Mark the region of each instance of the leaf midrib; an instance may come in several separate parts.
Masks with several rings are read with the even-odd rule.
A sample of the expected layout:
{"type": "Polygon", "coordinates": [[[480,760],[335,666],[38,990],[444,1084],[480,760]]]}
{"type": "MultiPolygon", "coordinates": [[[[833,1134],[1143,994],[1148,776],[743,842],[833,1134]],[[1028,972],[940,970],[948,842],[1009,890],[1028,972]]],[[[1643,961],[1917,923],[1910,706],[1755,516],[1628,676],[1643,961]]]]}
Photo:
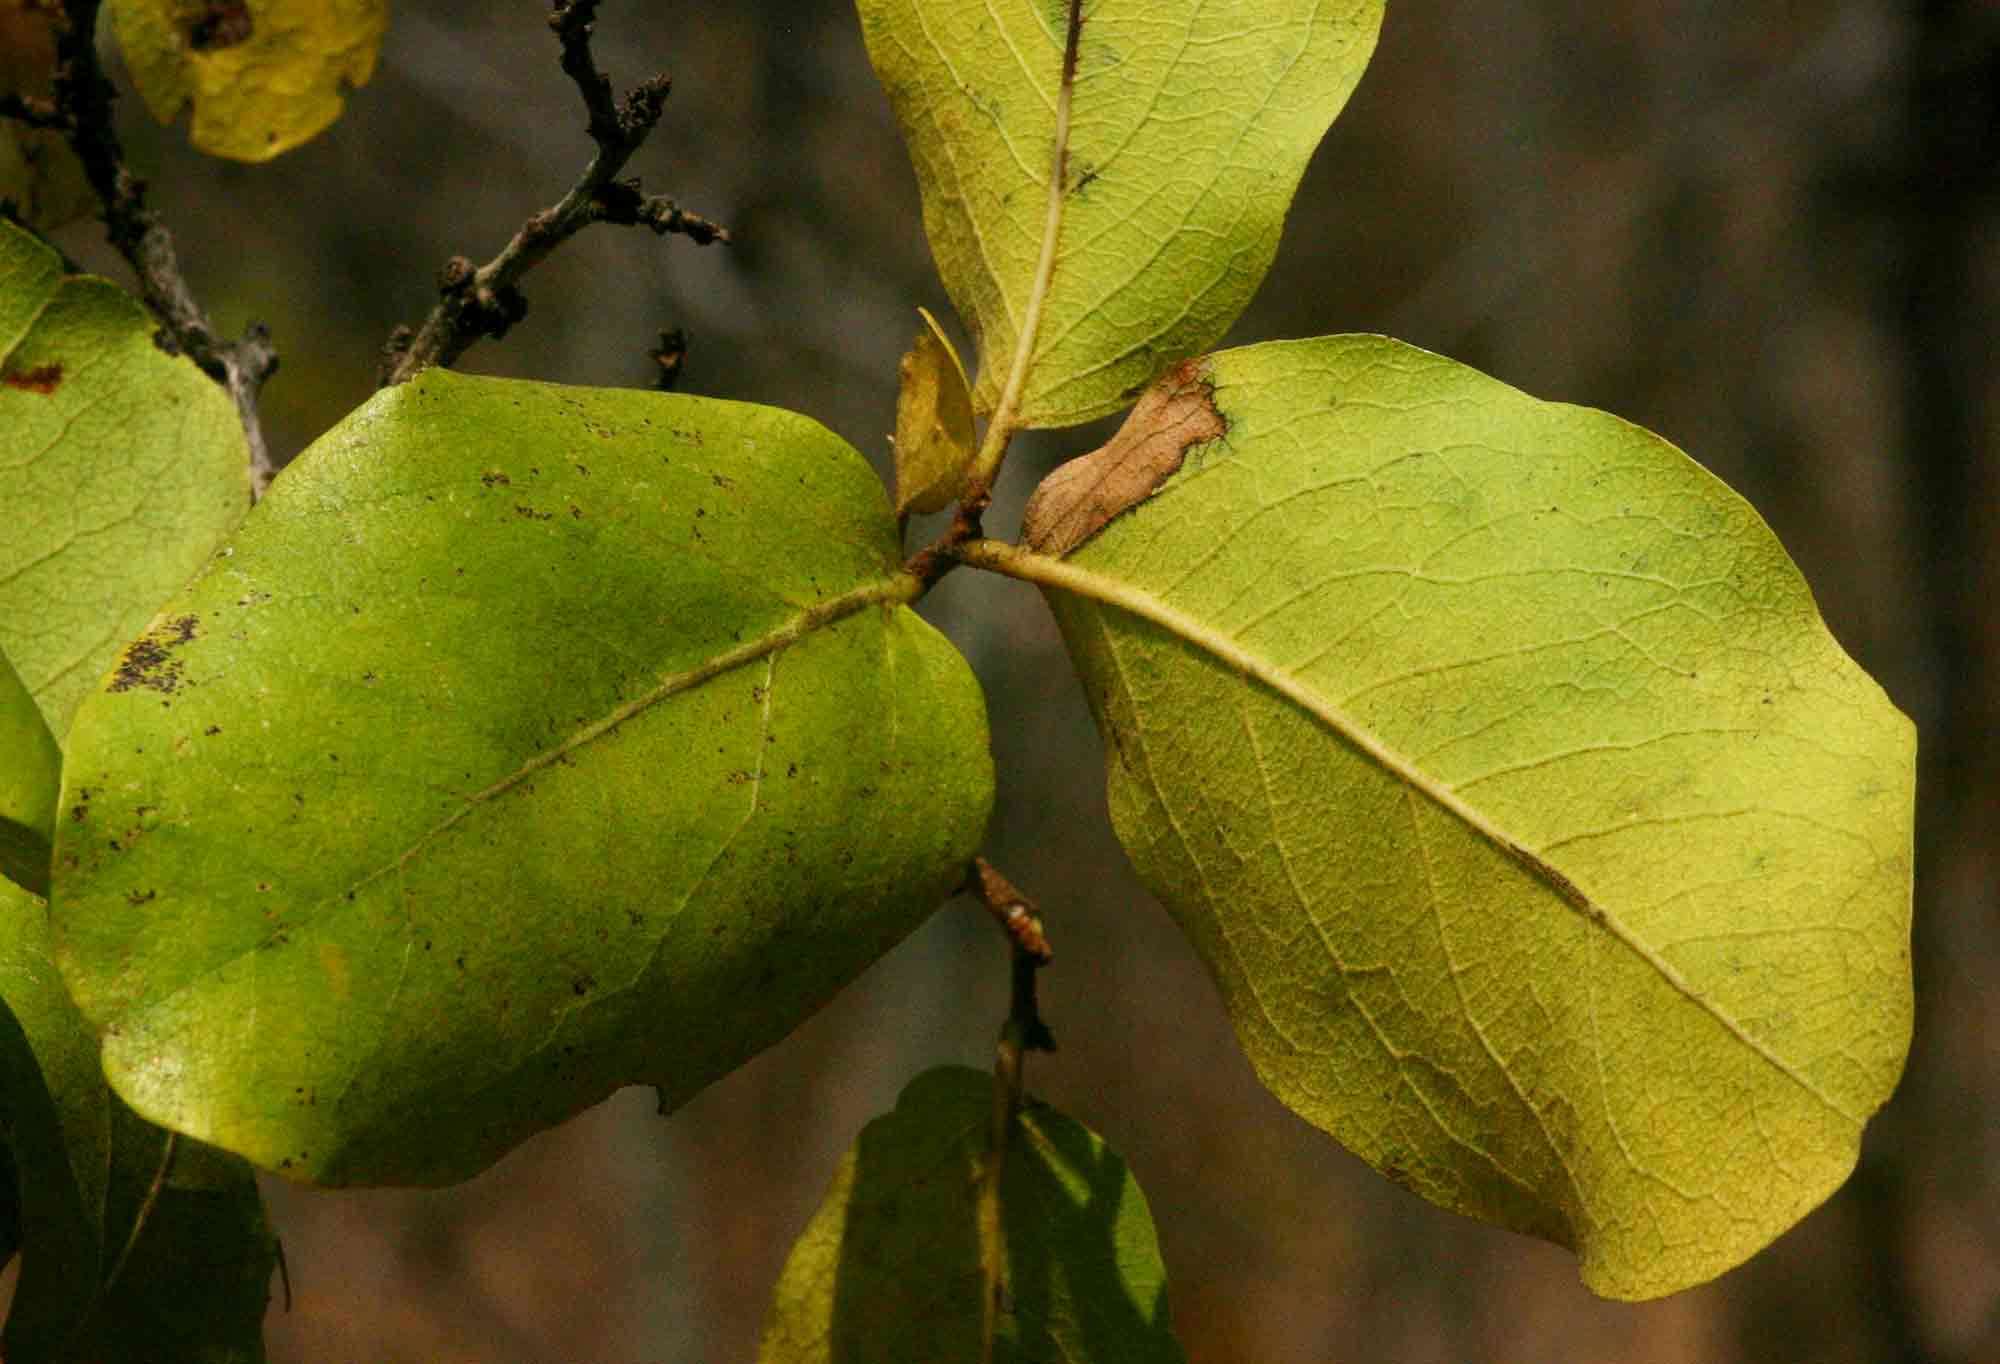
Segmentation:
{"type": "Polygon", "coordinates": [[[121,1011],[128,1017],[150,1011],[181,996],[285,934],[313,924],[327,906],[335,905],[384,877],[401,871],[428,845],[492,801],[655,706],[726,673],[776,653],[871,606],[906,605],[924,590],[918,580],[900,571],[802,609],[764,633],[689,669],[661,677],[645,692],[611,709],[604,716],[579,727],[560,743],[531,756],[511,772],[469,796],[454,811],[413,838],[408,845],[382,865],[321,899],[301,918],[283,922],[252,947],[225,955],[162,993],[135,1000],[121,1011]]]}
{"type": "Polygon", "coordinates": [[[1822,1087],[1746,1029],[1734,1016],[1703,996],[1683,974],[1582,887],[1464,799],[1291,672],[1241,645],[1236,639],[1128,581],[998,541],[975,540],[956,551],[964,561],[1047,588],[1071,593],[1148,621],[1295,704],[1410,789],[1446,811],[1549,888],[1572,909],[1630,951],[1669,986],[1758,1057],[1832,1113],[1859,1127],[1862,1119],[1837,1102],[1822,1087]]]}

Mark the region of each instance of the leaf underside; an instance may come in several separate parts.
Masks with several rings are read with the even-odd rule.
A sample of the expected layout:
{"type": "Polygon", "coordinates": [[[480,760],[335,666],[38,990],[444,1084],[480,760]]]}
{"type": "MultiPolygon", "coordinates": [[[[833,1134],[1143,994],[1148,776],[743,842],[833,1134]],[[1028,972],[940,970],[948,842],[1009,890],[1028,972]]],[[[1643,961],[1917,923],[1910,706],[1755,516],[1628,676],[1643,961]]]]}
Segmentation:
{"type": "MultiPolygon", "coordinates": [[[[759,1364],[953,1364],[980,1360],[982,1283],[975,1209],[978,1172],[985,1158],[992,1078],[969,1068],[943,1066],[908,1084],[894,1111],[869,1123],[837,1169],[829,1191],[787,1259],[765,1328],[759,1364]]],[[[1008,1261],[1003,1312],[992,1358],[1002,1364],[1068,1360],[1107,1364],[1177,1364],[1185,1358],[1171,1331],[1163,1268],[1146,1199],[1122,1160],[1085,1126],[1043,1105],[1029,1104],[1012,1132],[1001,1192],[1008,1261]]]]}
{"type": "Polygon", "coordinates": [[[0,538],[0,647],[37,700],[52,733],[60,742],[77,705],[166,597],[184,584],[249,507],[248,453],[232,402],[188,360],[163,353],[153,342],[157,326],[133,298],[101,278],[64,276],[56,253],[10,223],[0,222],[0,500],[7,526],[0,538]]]}
{"type": "Polygon", "coordinates": [[[909,0],[859,0],[863,35],[915,162],[929,241],[946,288],[978,344],[974,408],[992,413],[1026,337],[1018,421],[1036,427],[1075,424],[1123,408],[1163,369],[1214,344],[1243,308],[1269,268],[1287,209],[1306,163],[1362,74],[1382,20],[1382,0],[1249,0],[1220,6],[1193,0],[1002,0],[978,4],[909,0]]]}
{"type": "Polygon", "coordinates": [[[293,464],[212,568],[165,610],[80,718],[69,755],[56,855],[55,912],[63,967],[80,1005],[106,1033],[105,1066],[118,1090],[146,1116],[295,1177],[327,1182],[446,1182],[474,1173],[521,1139],[632,1082],[658,1085],[670,1106],[779,1038],[948,896],[984,831],[992,788],[982,699],[962,658],[911,611],[884,492],[858,453],[812,422],[784,412],[710,400],[431,374],[375,397],[293,464]]]}
{"type": "MultiPolygon", "coordinates": [[[[1147,447],[1152,468],[1064,559],[1030,559],[1023,571],[1047,589],[1104,733],[1113,823],[1141,875],[1189,933],[1215,974],[1248,1055],[1274,1093],[1390,1177],[1444,1206],[1576,1247],[1587,1284],[1609,1297],[1653,1297],[1711,1278],[1755,1252],[1821,1201],[1853,1168],[1862,1125],[1894,1087],[1909,1040],[1913,730],[1828,634],[1797,571],[1749,506],[1663,440],[1599,412],[1537,401],[1452,362],[1379,337],[1337,337],[1221,352],[1200,367],[1222,435],[1194,440],[1170,459],[1127,430],[1105,458],[1147,447]]],[[[1093,480],[1090,457],[1064,469],[1074,491],[1029,530],[1046,536],[1093,480]]]]}

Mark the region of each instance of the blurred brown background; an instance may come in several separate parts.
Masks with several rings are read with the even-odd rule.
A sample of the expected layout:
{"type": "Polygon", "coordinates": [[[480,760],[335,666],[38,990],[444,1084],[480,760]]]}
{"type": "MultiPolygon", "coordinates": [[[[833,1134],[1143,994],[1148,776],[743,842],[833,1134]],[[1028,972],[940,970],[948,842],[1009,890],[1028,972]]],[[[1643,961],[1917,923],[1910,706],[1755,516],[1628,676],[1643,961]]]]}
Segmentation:
{"type": "MultiPolygon", "coordinates": [[[[1703,1290],[1639,1308],[1592,1300],[1563,1252],[1438,1213],[1382,1181],[1265,1096],[1234,1047],[1211,986],[1163,913],[1133,882],[1105,825],[1095,733],[1038,599],[1019,585],[958,573],[927,604],[988,683],[1002,787],[992,855],[1046,905],[1060,960],[1043,985],[1062,1054],[1032,1067],[1032,1087],[1092,1123],[1132,1161],[1159,1219],[1181,1334],[1196,1361],[2000,1361],[2000,933],[1996,933],[2000,691],[1993,328],[2000,315],[2000,5],[1990,0],[1394,0],[1375,65],[1308,172],[1274,272],[1231,341],[1378,329],[1449,354],[1540,395],[1610,408],[1670,437],[1751,497],[1803,565],[1835,633],[1919,723],[1924,745],[1918,905],[1919,1031],[1908,1074],[1847,1190],[1757,1260],[1703,1290]]],[[[320,1193],[270,1186],[297,1298],[269,1322],[275,1358],[290,1361],[739,1361],[752,1357],[767,1291],[842,1149],[918,1069],[946,1060],[984,1065],[1005,1004],[1005,958],[988,922],[950,906],[800,1033],[666,1121],[632,1091],[452,1191],[320,1193]]],[[[666,6],[607,0],[597,50],[621,85],[663,68],[678,79],[665,122],[632,169],[738,234],[727,249],[604,229],[575,241],[528,279],[529,320],[466,368],[584,383],[645,384],[654,335],[680,325],[692,338],[683,390],[798,407],[880,458],[916,305],[949,309],[928,262],[912,175],[844,0],[743,0],[666,6]]],[[[285,354],[265,407],[276,448],[287,457],[367,395],[390,326],[419,317],[449,254],[485,258],[579,171],[589,150],[538,1],[399,0],[379,74],[323,138],[263,169],[204,161],[127,98],[120,112],[199,291],[226,327],[269,321],[285,354]]],[[[1034,479],[1102,434],[1085,430],[1018,445],[992,528],[1007,531],[1034,479]]],[[[91,267],[123,277],[85,223],[58,240],[91,267]]]]}

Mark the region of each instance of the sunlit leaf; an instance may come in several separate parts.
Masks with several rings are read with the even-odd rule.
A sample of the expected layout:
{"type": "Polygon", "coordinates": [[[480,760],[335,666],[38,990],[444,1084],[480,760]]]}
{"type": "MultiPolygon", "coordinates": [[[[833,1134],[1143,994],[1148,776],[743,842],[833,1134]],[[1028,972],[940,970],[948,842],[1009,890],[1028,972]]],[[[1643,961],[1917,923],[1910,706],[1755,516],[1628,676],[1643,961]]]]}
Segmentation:
{"type": "Polygon", "coordinates": [[[50,841],[60,784],[60,754],[35,703],[5,657],[0,652],[0,874],[38,893],[47,893],[50,841]]]}
{"type": "Polygon", "coordinates": [[[864,38],[915,161],[927,232],[943,281],[978,345],[977,411],[994,412],[1019,361],[1019,422],[1044,427],[1080,422],[1122,408],[1168,366],[1212,345],[1243,309],[1269,267],[1286,212],[1305,165],[1368,62],[1382,17],[1382,0],[1241,0],[1219,5],[1190,0],[858,0],[864,38]]]}
{"type": "Polygon", "coordinates": [[[973,419],[967,381],[956,351],[928,311],[919,309],[925,325],[902,360],[894,445],[897,512],[935,513],[955,502],[963,493],[967,470],[974,453],[973,419]]]}
{"type": "Polygon", "coordinates": [[[631,1083],[655,1084],[672,1105],[783,1035],[920,922],[958,883],[988,818],[992,779],[981,693],[959,654],[911,611],[888,500],[864,459],[816,423],[786,412],[712,400],[431,374],[378,395],[298,459],[207,572],[131,648],[72,734],[57,841],[54,906],[64,969],[83,1010],[109,1032],[104,1061],[115,1086],[145,1116],[302,1179],[441,1182],[467,1177],[523,1138],[631,1083]]]}
{"type": "Polygon", "coordinates": [[[6,528],[0,539],[0,646],[40,706],[51,732],[61,741],[76,706],[167,596],[183,584],[249,507],[248,453],[234,407],[222,390],[186,359],[165,354],[153,341],[157,326],[131,297],[101,278],[64,276],[58,255],[12,224],[0,222],[0,504],[6,528]]]}
{"type": "Polygon", "coordinates": [[[1575,1246],[1588,1285],[1612,1297],[1652,1297],[1713,1277],[1771,1241],[1846,1179],[1865,1123],[1894,1087],[1909,1042],[1912,728],[1829,636],[1798,573],[1753,509],[1663,440],[1599,412],[1537,401],[1464,367],[1382,338],[1340,337],[1227,351],[1173,375],[1104,451],[1063,469],[1029,509],[1028,541],[1064,558],[984,553],[1047,588],[1105,737],[1112,817],[1136,867],[1209,961],[1251,1062],[1281,1099],[1393,1178],[1444,1206],[1575,1246]]]}
{"type": "MultiPolygon", "coordinates": [[[[983,1290],[975,1205],[978,1175],[987,1150],[992,1078],[964,1067],[944,1067],[912,1080],[893,1112],[869,1123],[838,1169],[825,1199],[792,1251],[776,1290],[759,1358],[761,1364],[952,1364],[980,1360],[983,1290]]],[[[1001,1194],[1008,1257],[1003,1312],[992,1359],[1000,1364],[1063,1360],[1084,1364],[1176,1364],[1185,1357],[1172,1333],[1154,1226],[1143,1195],[1124,1162],[1088,1128],[1048,1107],[1030,1103],[1010,1136],[1001,1194]]]]}
{"type": "Polygon", "coordinates": [[[17,1364],[85,1360],[119,1364],[168,1359],[247,1364],[262,1360],[261,1331],[276,1254],[251,1170],[242,1161],[182,1140],[167,1153],[166,1134],[141,1122],[110,1093],[97,1064],[97,1042],[67,996],[51,958],[44,904],[7,882],[0,881],[0,1127],[18,1175],[22,1264],[0,1351],[17,1364]]]}
{"type": "Polygon", "coordinates": [[[192,105],[191,140],[201,151],[241,161],[261,162],[309,141],[340,116],[346,91],[370,80],[387,23],[388,0],[109,0],[109,9],[133,79],[154,117],[166,124],[192,105]]]}

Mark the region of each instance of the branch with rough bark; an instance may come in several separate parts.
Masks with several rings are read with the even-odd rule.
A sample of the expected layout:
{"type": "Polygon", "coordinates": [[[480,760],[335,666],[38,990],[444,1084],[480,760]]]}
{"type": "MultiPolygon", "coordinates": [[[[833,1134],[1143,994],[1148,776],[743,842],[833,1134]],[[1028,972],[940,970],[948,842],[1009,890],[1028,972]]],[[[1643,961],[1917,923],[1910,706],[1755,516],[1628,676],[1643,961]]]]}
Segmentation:
{"type": "Polygon", "coordinates": [[[260,497],[275,473],[257,408],[260,389],[279,365],[267,328],[254,323],[236,341],[221,340],[184,277],[171,234],[146,205],[146,185],[128,167],[113,123],[114,88],[102,69],[96,50],[96,26],[102,0],[67,0],[56,24],[56,68],[52,98],[12,95],[0,99],[0,114],[33,128],[59,130],[77,157],[100,204],[109,242],[135,270],[143,302],[161,323],[163,345],[186,356],[226,390],[235,404],[249,448],[253,497],[260,497]]]}
{"type": "Polygon", "coordinates": [[[418,329],[399,328],[384,349],[381,380],[385,386],[405,381],[427,367],[451,364],[481,338],[498,339],[526,314],[527,302],[517,286],[524,275],[565,241],[592,223],[646,227],[660,235],[679,233],[702,245],[730,240],[727,230],[703,216],[682,210],[669,196],[643,194],[638,181],[617,176],[659,122],[672,82],[664,74],[645,80],[617,102],[589,47],[598,0],[569,0],[554,4],[548,23],[560,42],[562,68],[577,86],[588,116],[587,130],[597,149],[591,161],[569,192],[556,204],[531,216],[495,258],[477,267],[465,256],[454,256],[439,274],[439,302],[418,329]]]}

